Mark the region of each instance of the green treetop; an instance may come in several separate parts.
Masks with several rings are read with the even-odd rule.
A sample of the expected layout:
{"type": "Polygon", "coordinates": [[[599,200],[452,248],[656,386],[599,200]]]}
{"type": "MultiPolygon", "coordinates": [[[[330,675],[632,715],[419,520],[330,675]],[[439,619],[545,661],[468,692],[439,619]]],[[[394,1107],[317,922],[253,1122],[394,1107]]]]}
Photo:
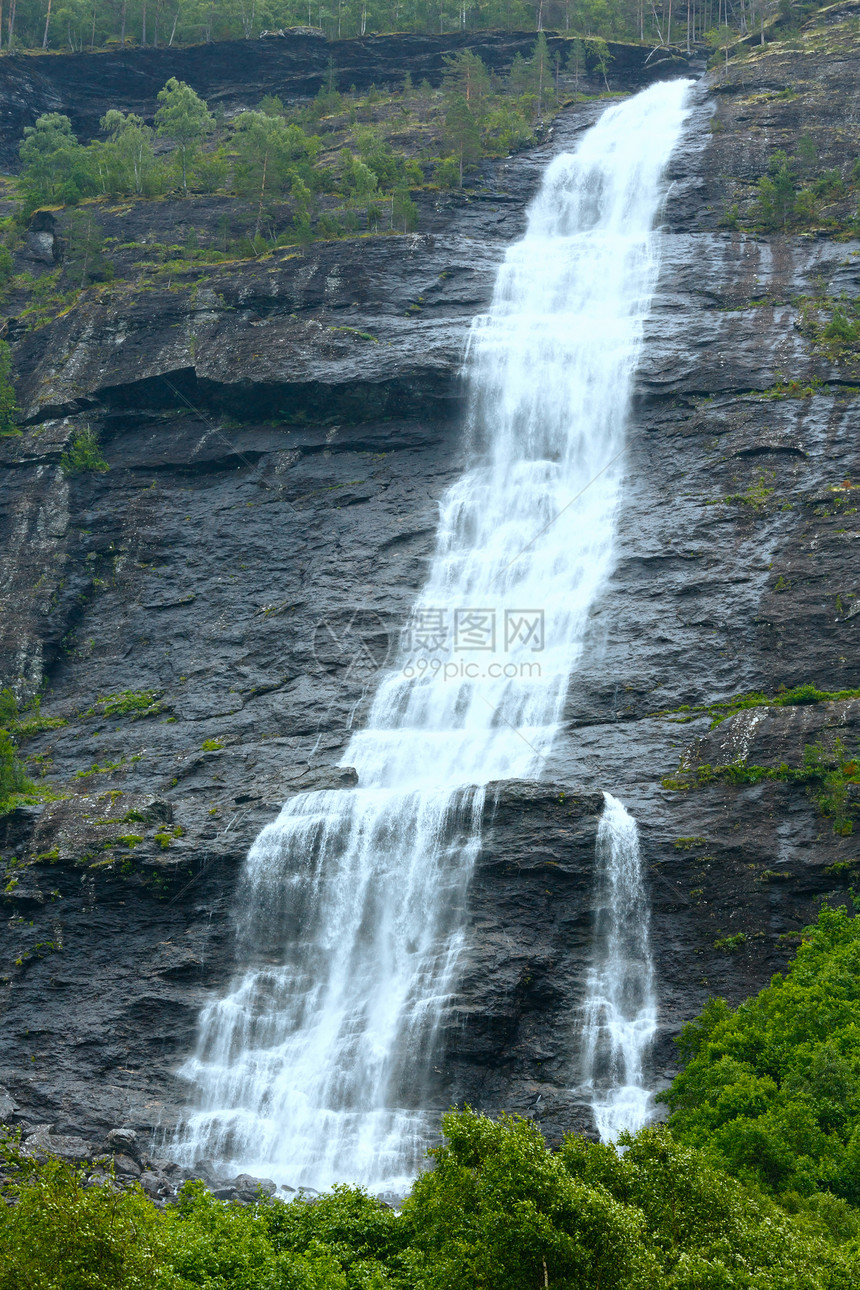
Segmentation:
{"type": "Polygon", "coordinates": [[[470,110],[476,118],[481,116],[486,102],[491,93],[491,85],[489,73],[481,58],[468,49],[445,57],[445,71],[443,77],[443,88],[449,93],[454,95],[459,94],[464,98],[470,110]]]}
{"type": "Polygon", "coordinates": [[[31,210],[42,202],[60,202],[73,204],[93,189],[89,168],[87,151],[78,141],[72,130],[70,119],[59,113],[48,113],[37,118],[34,126],[25,128],[24,137],[19,150],[22,166],[21,179],[27,202],[31,210]]]}
{"type": "Polygon", "coordinates": [[[109,135],[109,144],[103,151],[108,169],[113,171],[106,185],[109,191],[132,191],[139,196],[144,193],[147,179],[156,164],[152,146],[152,131],[138,115],[110,109],[100,121],[101,129],[109,135]]]}
{"type": "Polygon", "coordinates": [[[0,340],[0,435],[17,434],[19,430],[14,418],[18,408],[14,389],[11,378],[12,365],[10,348],[7,342],[0,340]]]}
{"type": "MultiPolygon", "coordinates": [[[[280,196],[293,185],[300,173],[299,162],[310,163],[319,151],[319,141],[306,135],[299,126],[287,123],[281,115],[265,111],[244,111],[238,118],[235,139],[239,156],[236,179],[237,190],[255,199],[257,206],[255,237],[259,236],[265,204],[269,199],[280,196]]],[[[306,164],[305,179],[310,177],[306,164]]]]}
{"type": "Polygon", "coordinates": [[[157,133],[175,143],[180,152],[183,190],[187,191],[187,162],[202,141],[214,128],[215,123],[206,103],[187,83],[170,78],[157,97],[162,106],[156,111],[155,120],[157,133]]]}

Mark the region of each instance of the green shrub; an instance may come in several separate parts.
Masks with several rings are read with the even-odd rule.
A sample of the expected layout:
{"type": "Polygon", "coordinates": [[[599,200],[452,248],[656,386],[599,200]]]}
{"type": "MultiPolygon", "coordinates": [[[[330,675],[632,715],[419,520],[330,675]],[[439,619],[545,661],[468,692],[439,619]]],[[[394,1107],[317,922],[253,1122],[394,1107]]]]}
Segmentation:
{"type": "Polygon", "coordinates": [[[70,446],[61,458],[61,468],[66,476],[89,472],[105,473],[110,467],[102,455],[97,436],[90,426],[86,426],[75,433],[70,446]]]}
{"type": "Polygon", "coordinates": [[[16,796],[32,791],[33,786],[26,774],[24,767],[18,758],[16,745],[6,729],[0,729],[0,815],[4,814],[14,803],[16,796]]]}
{"type": "Polygon", "coordinates": [[[405,186],[395,188],[392,198],[392,227],[401,232],[413,232],[417,226],[419,213],[416,203],[412,201],[405,186]]]}
{"type": "Polygon", "coordinates": [[[129,716],[134,720],[144,717],[158,715],[165,707],[158,701],[162,691],[158,690],[124,691],[99,697],[91,708],[82,714],[84,718],[92,716],[114,717],[119,716],[129,716]]]}
{"type": "Polygon", "coordinates": [[[604,1186],[595,1187],[571,1174],[563,1157],[549,1152],[536,1125],[507,1117],[495,1122],[468,1110],[442,1118],[447,1144],[433,1151],[435,1169],[421,1176],[404,1208],[404,1217],[414,1231],[413,1244],[425,1257],[426,1277],[417,1283],[433,1289],[479,1286],[494,1290],[518,1290],[547,1283],[558,1290],[618,1290],[633,1285],[659,1285],[657,1264],[647,1240],[643,1215],[614,1198],[604,1186]]]}
{"type": "Polygon", "coordinates": [[[17,733],[20,727],[18,716],[18,706],[14,693],[9,689],[0,690],[0,816],[6,813],[14,806],[20,795],[25,795],[33,791],[34,786],[27,776],[25,769],[18,757],[16,743],[10,731],[10,727],[17,733]]]}
{"type": "Polygon", "coordinates": [[[11,379],[12,362],[10,349],[7,342],[0,340],[0,435],[21,434],[20,429],[16,423],[15,418],[18,408],[15,393],[11,379]]]}
{"type": "Polygon", "coordinates": [[[682,1142],[702,1148],[723,1169],[778,1196],[791,1192],[806,1197],[822,1191],[860,1205],[860,995],[860,919],[849,918],[845,909],[823,908],[815,925],[805,930],[803,942],[785,976],[775,975],[769,987],[734,1011],[721,999],[712,1000],[700,1017],[685,1028],[679,1041],[686,1065],[663,1098],[673,1110],[669,1126],[682,1142]]]}
{"type": "Polygon", "coordinates": [[[0,288],[6,286],[12,277],[14,269],[14,265],[12,255],[9,249],[4,246],[0,246],[0,288]]]}
{"type": "Polygon", "coordinates": [[[263,1195],[250,1207],[215,1199],[199,1182],[184,1185],[175,1203],[160,1211],[134,1185],[120,1192],[109,1179],[102,1185],[84,1186],[86,1171],[51,1159],[45,1165],[23,1158],[15,1143],[0,1148],[13,1181],[4,1188],[10,1205],[0,1204],[0,1290],[263,1290],[541,1290],[837,1290],[849,1290],[858,1277],[856,1211],[834,1196],[788,1200],[784,1209],[716,1168],[706,1153],[678,1142],[661,1126],[622,1140],[623,1152],[569,1135],[558,1152],[549,1151],[535,1124],[508,1116],[494,1122],[468,1109],[443,1117],[446,1143],[432,1152],[436,1168],[420,1177],[399,1215],[358,1188],[340,1186],[308,1203],[300,1198],[287,1203],[263,1195]]]}
{"type": "Polygon", "coordinates": [[[5,1166],[13,1178],[4,1188],[11,1205],[0,1203],[0,1290],[125,1290],[180,1290],[180,1281],[162,1273],[167,1245],[166,1226],[157,1210],[137,1186],[119,1194],[107,1179],[104,1185],[85,1187],[86,1170],[52,1158],[40,1165],[10,1144],[5,1147],[5,1166]]]}
{"type": "Polygon", "coordinates": [[[459,160],[452,156],[439,159],[435,164],[433,170],[433,182],[442,188],[449,189],[457,187],[460,181],[459,160]]]}

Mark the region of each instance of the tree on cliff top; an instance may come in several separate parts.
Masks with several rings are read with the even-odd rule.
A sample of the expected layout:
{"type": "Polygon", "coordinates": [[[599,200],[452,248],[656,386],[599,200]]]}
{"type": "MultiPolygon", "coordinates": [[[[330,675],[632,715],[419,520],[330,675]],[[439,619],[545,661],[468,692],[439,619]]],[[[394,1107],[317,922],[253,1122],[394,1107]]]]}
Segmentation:
{"type": "Polygon", "coordinates": [[[152,131],[138,115],[110,109],[100,121],[101,128],[108,134],[110,142],[101,152],[106,172],[104,188],[110,192],[132,191],[139,196],[145,192],[147,180],[156,165],[152,145],[152,131]]]}
{"type": "Polygon", "coordinates": [[[31,211],[41,203],[59,201],[65,204],[75,204],[83,196],[96,190],[90,170],[87,150],[77,140],[68,117],[58,113],[46,113],[37,118],[34,126],[25,128],[19,153],[22,164],[21,179],[27,208],[31,211]]]}
{"type": "Polygon", "coordinates": [[[474,116],[479,118],[491,93],[490,77],[485,65],[479,56],[468,50],[464,50],[444,57],[445,69],[443,77],[443,87],[447,93],[462,95],[474,116]]]}
{"type": "Polygon", "coordinates": [[[464,166],[474,164],[481,157],[481,147],[478,127],[474,117],[464,96],[458,93],[451,97],[445,120],[445,141],[457,160],[459,169],[459,182],[462,187],[464,166]]]}
{"type": "Polygon", "coordinates": [[[237,191],[254,199],[258,203],[254,237],[259,236],[265,204],[268,200],[280,196],[293,185],[297,177],[310,180],[309,166],[319,151],[319,141],[294,124],[288,124],[278,113],[263,111],[245,111],[238,118],[235,137],[239,158],[236,176],[237,191]]]}
{"type": "Polygon", "coordinates": [[[171,77],[157,96],[161,106],[155,115],[157,134],[174,142],[179,150],[181,159],[183,190],[187,191],[187,165],[195,150],[206,136],[214,130],[215,122],[205,101],[186,83],[171,77]]]}

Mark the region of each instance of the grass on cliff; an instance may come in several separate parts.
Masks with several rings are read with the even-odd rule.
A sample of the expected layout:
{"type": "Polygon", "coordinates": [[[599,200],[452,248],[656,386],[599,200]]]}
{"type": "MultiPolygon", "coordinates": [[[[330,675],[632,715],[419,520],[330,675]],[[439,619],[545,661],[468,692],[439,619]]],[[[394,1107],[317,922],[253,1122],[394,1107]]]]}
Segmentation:
{"type": "Polygon", "coordinates": [[[17,744],[9,727],[15,728],[18,718],[18,707],[14,696],[9,689],[0,691],[0,816],[8,813],[16,805],[30,795],[34,788],[18,755],[17,744]]]}
{"type": "Polygon", "coordinates": [[[830,748],[815,744],[805,745],[801,767],[791,767],[785,764],[771,767],[750,763],[742,759],[724,764],[702,763],[694,767],[682,767],[676,775],[666,777],[661,781],[664,788],[676,791],[685,791],[717,782],[735,786],[754,785],[767,781],[802,784],[822,816],[830,821],[834,834],[850,837],[860,816],[860,754],[848,751],[843,740],[837,736],[830,748]]]}
{"type": "Polygon", "coordinates": [[[803,706],[832,701],[850,700],[860,697],[860,689],[844,689],[837,691],[823,691],[808,682],[789,688],[783,687],[770,697],[761,692],[748,692],[709,704],[698,706],[683,705],[677,709],[663,710],[655,715],[670,717],[682,723],[692,721],[698,716],[707,714],[711,719],[711,730],[740,711],[764,707],[803,706]]]}
{"type": "Polygon", "coordinates": [[[7,688],[0,691],[0,817],[7,814],[18,805],[43,800],[55,795],[50,788],[38,786],[30,780],[25,767],[19,756],[19,742],[44,730],[61,727],[67,724],[64,718],[47,718],[42,715],[39,697],[33,700],[21,711],[13,691],[7,688]]]}

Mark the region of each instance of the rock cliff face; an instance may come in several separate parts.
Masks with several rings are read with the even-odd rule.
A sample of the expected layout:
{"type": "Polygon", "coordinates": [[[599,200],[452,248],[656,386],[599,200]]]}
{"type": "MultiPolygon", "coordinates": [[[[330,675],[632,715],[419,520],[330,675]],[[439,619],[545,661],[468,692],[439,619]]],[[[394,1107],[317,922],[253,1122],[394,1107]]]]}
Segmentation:
{"type": "MultiPolygon", "coordinates": [[[[232,974],[231,895],[248,843],[291,792],[350,780],[333,768],[427,567],[440,494],[462,465],[460,360],[470,319],[486,306],[503,248],[522,231],[525,206],[549,157],[593,121],[600,104],[565,111],[544,147],[485,169],[471,193],[424,206],[416,235],[320,243],[140,291],[122,278],[36,332],[10,321],[26,433],[0,442],[0,512],[3,679],[24,699],[46,686],[41,715],[55,723],[31,735],[22,749],[63,797],[0,820],[0,852],[7,863],[1,1082],[26,1117],[93,1134],[117,1124],[170,1131],[188,1096],[173,1074],[193,1042],[198,1009],[232,974]],[[110,471],[65,475],[58,464],[74,430],[96,426],[110,471]]],[[[553,1134],[583,1121],[569,1094],[591,924],[594,843],[603,787],[622,798],[639,820],[652,904],[661,1014],[655,1080],[672,1073],[672,1038],[712,992],[740,1000],[780,968],[819,897],[845,896],[857,845],[840,823],[854,808],[850,775],[829,786],[803,772],[814,745],[844,762],[856,748],[860,707],[855,699],[744,709],[713,729],[706,706],[746,692],[810,685],[827,692],[857,688],[856,395],[851,356],[829,357],[799,330],[806,298],[858,297],[860,245],[829,236],[747,235],[727,226],[776,150],[811,132],[828,168],[852,161],[860,144],[854,67],[814,34],[794,52],[779,45],[697,84],[695,117],[672,166],[661,281],[640,369],[614,575],[595,611],[584,664],[571,681],[565,731],[540,785],[499,785],[470,896],[471,931],[457,1003],[439,1043],[437,1100],[531,1113],[553,1134]],[[747,774],[713,771],[744,758],[747,774]]],[[[209,50],[138,55],[150,79],[121,105],[136,108],[184,59],[214,59],[209,50]]],[[[87,59],[49,59],[56,106],[69,109],[87,59]]],[[[242,47],[261,87],[289,45],[242,47]]],[[[855,58],[849,8],[822,30],[855,58]]],[[[19,111],[8,85],[25,60],[3,59],[2,111],[19,111]]],[[[145,209],[103,217],[125,222],[133,241],[145,209]]],[[[183,220],[183,203],[161,204],[151,218],[183,220]]],[[[62,217],[40,230],[50,249],[62,233],[62,217]]]]}

